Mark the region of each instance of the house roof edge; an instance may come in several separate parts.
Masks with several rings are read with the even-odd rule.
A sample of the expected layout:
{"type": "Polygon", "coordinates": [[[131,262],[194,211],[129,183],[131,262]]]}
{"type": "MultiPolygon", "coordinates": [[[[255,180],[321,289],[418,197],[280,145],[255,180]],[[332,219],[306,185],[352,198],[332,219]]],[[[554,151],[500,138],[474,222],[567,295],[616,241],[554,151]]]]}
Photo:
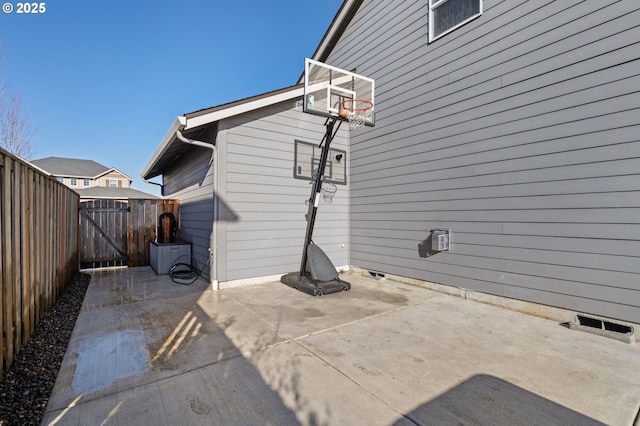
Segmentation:
{"type": "Polygon", "coordinates": [[[184,130],[188,130],[218,121],[222,119],[234,116],[285,101],[302,95],[303,89],[302,85],[295,85],[238,100],[189,113],[184,114],[185,120],[184,130]]]}
{"type": "MultiPolygon", "coordinates": [[[[320,62],[325,62],[349,24],[364,1],[365,0],[344,0],[344,1],[319,44],[311,58],[320,62]]],[[[304,70],[298,81],[298,83],[304,82],[304,70]]]]}
{"type": "Polygon", "coordinates": [[[140,175],[144,181],[157,176],[162,173],[154,174],[153,170],[157,163],[176,137],[176,131],[183,129],[186,123],[186,118],[183,116],[178,116],[173,122],[169,129],[161,141],[161,142],[140,175]]]}

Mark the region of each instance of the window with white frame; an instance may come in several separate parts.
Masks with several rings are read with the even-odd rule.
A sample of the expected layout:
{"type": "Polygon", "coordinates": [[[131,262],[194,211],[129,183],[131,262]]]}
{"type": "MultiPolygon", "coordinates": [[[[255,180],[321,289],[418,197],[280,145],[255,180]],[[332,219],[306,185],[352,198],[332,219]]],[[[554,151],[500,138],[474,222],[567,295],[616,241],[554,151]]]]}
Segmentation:
{"type": "Polygon", "coordinates": [[[119,185],[119,180],[117,179],[109,179],[109,187],[118,187],[119,185]]]}
{"type": "Polygon", "coordinates": [[[483,0],[429,0],[429,42],[433,41],[439,38],[481,15],[483,11],[483,0]]]}
{"type": "Polygon", "coordinates": [[[77,185],[77,179],[75,178],[71,178],[70,181],[70,185],[74,186],[77,185]]]}
{"type": "Polygon", "coordinates": [[[83,185],[86,187],[87,187],[91,184],[90,183],[89,179],[86,179],[86,177],[83,181],[83,185]]]}

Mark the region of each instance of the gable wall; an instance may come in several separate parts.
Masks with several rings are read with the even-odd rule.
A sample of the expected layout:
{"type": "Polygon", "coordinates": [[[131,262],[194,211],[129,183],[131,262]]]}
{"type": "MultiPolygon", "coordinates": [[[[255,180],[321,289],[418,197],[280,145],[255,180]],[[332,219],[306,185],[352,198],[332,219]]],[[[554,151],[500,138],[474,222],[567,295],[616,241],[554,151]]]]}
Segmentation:
{"type": "Polygon", "coordinates": [[[109,187],[109,182],[111,179],[115,179],[119,181],[119,186],[117,187],[124,188],[130,188],[130,183],[129,179],[120,173],[115,171],[109,173],[102,176],[95,180],[95,185],[91,186],[96,186],[109,187]]]}
{"type": "Polygon", "coordinates": [[[485,0],[483,16],[431,44],[427,45],[427,0],[404,1],[400,8],[393,2],[365,1],[326,63],[376,78],[376,126],[351,133],[350,253],[351,265],[630,321],[640,322],[640,94],[640,4],[636,2],[522,1],[485,0]],[[452,250],[426,258],[419,257],[418,245],[436,226],[452,229],[452,250]]]}
{"type": "MultiPolygon", "coordinates": [[[[298,270],[305,236],[307,207],[304,202],[309,198],[311,187],[308,181],[293,179],[294,155],[294,143],[296,139],[316,144],[320,143],[325,132],[324,119],[304,113],[295,107],[296,100],[285,102],[221,121],[219,135],[220,157],[226,160],[221,164],[219,189],[224,202],[228,220],[216,223],[219,228],[219,246],[225,247],[225,258],[220,261],[220,281],[228,281],[281,274],[298,270]]],[[[348,250],[348,185],[337,185],[338,190],[331,204],[320,201],[314,234],[314,240],[326,253],[336,266],[349,265],[348,250]]],[[[346,150],[346,131],[342,128],[330,146],[346,150]]]]}
{"type": "MultiPolygon", "coordinates": [[[[180,239],[191,243],[192,256],[197,268],[201,269],[206,262],[209,254],[208,248],[213,247],[214,189],[214,170],[212,160],[212,151],[206,148],[185,145],[185,150],[173,164],[173,168],[165,172],[163,176],[164,192],[165,197],[179,200],[179,231],[180,239]]],[[[203,272],[208,275],[209,268],[205,268],[203,272]]]]}
{"type": "MultiPolygon", "coordinates": [[[[298,270],[305,236],[307,208],[304,201],[309,197],[311,186],[308,181],[293,178],[294,156],[294,140],[299,140],[319,144],[324,134],[324,119],[303,113],[295,107],[294,100],[220,121],[216,143],[219,161],[215,172],[211,150],[189,145],[175,162],[173,168],[164,173],[164,196],[180,200],[180,234],[182,239],[192,243],[192,250],[198,267],[206,262],[209,247],[217,246],[215,257],[218,270],[217,279],[222,283],[230,281],[282,274],[298,270]],[[218,218],[214,218],[214,179],[217,183],[218,218]],[[216,242],[212,233],[216,231],[216,242]]],[[[327,253],[336,266],[348,265],[348,185],[338,185],[338,190],[331,205],[320,200],[313,240],[327,253]]],[[[340,130],[331,147],[346,150],[346,130],[340,130]]]]}

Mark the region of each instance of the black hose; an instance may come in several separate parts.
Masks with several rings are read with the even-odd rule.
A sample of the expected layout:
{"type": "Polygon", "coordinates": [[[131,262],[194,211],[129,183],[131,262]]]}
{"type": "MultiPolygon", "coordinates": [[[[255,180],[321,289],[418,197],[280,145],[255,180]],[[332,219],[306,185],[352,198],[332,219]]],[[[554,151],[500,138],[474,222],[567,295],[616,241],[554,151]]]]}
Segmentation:
{"type": "MultiPolygon", "coordinates": [[[[190,285],[194,283],[202,274],[205,268],[209,263],[210,259],[210,255],[207,260],[199,271],[195,265],[195,261],[192,260],[193,264],[194,265],[181,262],[175,263],[170,269],[169,274],[172,281],[178,284],[185,285],[190,285]]],[[[177,260],[179,260],[183,257],[187,256],[183,256],[177,260]]]]}

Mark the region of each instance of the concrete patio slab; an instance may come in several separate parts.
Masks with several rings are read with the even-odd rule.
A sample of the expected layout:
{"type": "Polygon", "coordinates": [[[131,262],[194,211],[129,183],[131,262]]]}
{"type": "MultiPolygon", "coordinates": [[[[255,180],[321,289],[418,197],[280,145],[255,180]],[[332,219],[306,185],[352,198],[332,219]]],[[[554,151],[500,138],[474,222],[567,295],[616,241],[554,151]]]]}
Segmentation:
{"type": "Polygon", "coordinates": [[[493,424],[589,424],[632,425],[640,407],[640,347],[573,330],[548,320],[402,283],[350,274],[343,277],[354,285],[351,291],[314,298],[277,282],[214,292],[203,280],[186,287],[171,282],[167,276],[158,276],[148,267],[94,273],[42,424],[327,424],[493,424]]]}
{"type": "Polygon", "coordinates": [[[265,384],[256,370],[241,355],[226,360],[223,364],[214,364],[165,378],[116,391],[100,396],[79,394],[63,409],[48,413],[42,424],[104,425],[109,424],[145,425],[206,425],[293,424],[297,422],[295,414],[282,403],[278,395],[265,384]]]}

